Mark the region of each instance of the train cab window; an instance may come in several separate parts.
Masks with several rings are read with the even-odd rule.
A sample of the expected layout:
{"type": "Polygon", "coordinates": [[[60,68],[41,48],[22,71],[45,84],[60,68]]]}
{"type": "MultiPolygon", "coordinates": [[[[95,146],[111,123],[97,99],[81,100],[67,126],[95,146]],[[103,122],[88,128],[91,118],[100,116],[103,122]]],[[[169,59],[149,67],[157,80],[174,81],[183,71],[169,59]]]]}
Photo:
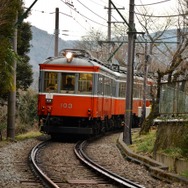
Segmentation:
{"type": "Polygon", "coordinates": [[[53,72],[45,72],[44,77],[44,91],[47,92],[57,92],[57,85],[58,81],[57,83],[58,74],[53,72]]]}
{"type": "Polygon", "coordinates": [[[126,85],[126,83],[124,82],[120,82],[119,85],[119,97],[125,97],[126,85]]]}
{"type": "Polygon", "coordinates": [[[62,79],[61,86],[61,93],[76,93],[74,92],[75,88],[75,74],[73,73],[62,73],[61,76],[61,81],[62,79]]]}
{"type": "Polygon", "coordinates": [[[91,94],[92,92],[92,87],[93,83],[92,85],[93,79],[93,75],[89,73],[81,73],[79,74],[78,85],[78,93],[87,94],[91,94]]]}

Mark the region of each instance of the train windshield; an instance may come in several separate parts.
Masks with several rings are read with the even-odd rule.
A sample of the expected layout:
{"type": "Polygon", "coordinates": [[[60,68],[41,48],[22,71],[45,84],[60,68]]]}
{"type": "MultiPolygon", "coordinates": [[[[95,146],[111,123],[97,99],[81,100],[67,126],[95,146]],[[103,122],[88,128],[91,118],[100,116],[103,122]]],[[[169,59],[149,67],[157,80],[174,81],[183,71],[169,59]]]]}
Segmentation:
{"type": "Polygon", "coordinates": [[[58,78],[58,74],[53,72],[45,72],[44,77],[44,91],[48,92],[53,91],[53,92],[57,92],[57,83],[58,79],[56,78],[58,78]]]}
{"type": "Polygon", "coordinates": [[[75,74],[73,73],[62,73],[61,76],[61,81],[62,79],[61,86],[61,91],[65,90],[68,91],[73,91],[74,94],[75,86],[75,74]]]}
{"type": "Polygon", "coordinates": [[[76,94],[91,94],[92,92],[93,78],[93,74],[89,73],[70,73],[52,72],[43,72],[41,75],[42,78],[44,78],[42,82],[40,87],[43,92],[63,93],[76,94]]]}

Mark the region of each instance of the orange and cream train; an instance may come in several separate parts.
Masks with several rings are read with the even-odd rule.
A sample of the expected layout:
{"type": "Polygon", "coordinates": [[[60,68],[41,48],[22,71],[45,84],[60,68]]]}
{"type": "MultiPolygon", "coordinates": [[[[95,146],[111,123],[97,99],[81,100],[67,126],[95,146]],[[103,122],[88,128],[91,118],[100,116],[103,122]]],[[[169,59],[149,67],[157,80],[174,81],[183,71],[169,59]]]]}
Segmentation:
{"type": "MultiPolygon", "coordinates": [[[[50,135],[54,136],[57,134],[95,134],[115,128],[120,127],[124,124],[125,108],[125,100],[126,80],[126,72],[119,69],[119,66],[105,65],[98,60],[93,58],[89,53],[83,50],[73,49],[66,49],[61,51],[59,57],[47,58],[40,66],[39,90],[38,99],[38,107],[39,123],[42,131],[50,135]]],[[[134,117],[138,117],[139,109],[142,105],[143,87],[143,77],[134,76],[133,97],[133,109],[134,117]]],[[[147,99],[146,105],[149,106],[149,99],[147,99]]]]}

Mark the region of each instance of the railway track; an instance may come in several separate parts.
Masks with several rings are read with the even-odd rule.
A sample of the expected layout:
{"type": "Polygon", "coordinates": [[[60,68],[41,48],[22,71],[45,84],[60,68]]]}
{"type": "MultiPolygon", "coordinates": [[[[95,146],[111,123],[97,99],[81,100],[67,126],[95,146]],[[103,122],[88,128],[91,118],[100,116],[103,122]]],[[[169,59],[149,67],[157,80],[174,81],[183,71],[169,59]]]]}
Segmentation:
{"type": "Polygon", "coordinates": [[[46,145],[49,141],[45,141],[37,145],[31,150],[30,157],[30,164],[31,168],[35,174],[40,179],[42,184],[46,187],[46,186],[52,188],[59,188],[59,186],[50,179],[41,169],[38,165],[36,161],[38,151],[46,145]]]}
{"type": "MultiPolygon", "coordinates": [[[[83,185],[87,186],[98,185],[100,184],[105,185],[109,185],[109,183],[105,180],[102,178],[95,175],[88,174],[88,177],[81,179],[74,179],[74,176],[72,179],[70,178],[66,180],[62,180],[59,175],[51,173],[49,169],[46,170],[47,166],[43,172],[43,170],[40,166],[44,165],[40,158],[39,154],[42,149],[50,144],[50,141],[45,141],[37,145],[31,150],[30,157],[30,164],[31,168],[34,173],[40,180],[44,187],[54,188],[67,187],[71,186],[72,187],[79,187],[80,184],[81,188],[83,185]],[[50,174],[50,178],[48,175],[46,174],[50,174]]],[[[77,166],[78,169],[86,169],[86,167],[83,167],[77,166]]],[[[53,143],[52,141],[53,144],[57,144],[57,143],[53,143]]],[[[58,143],[61,144],[61,145],[64,143],[58,143]]],[[[72,146],[72,150],[73,152],[73,148],[72,146]]],[[[77,157],[75,157],[74,162],[76,158],[77,157]]],[[[71,158],[73,158],[72,155],[71,158]]]]}
{"type": "MultiPolygon", "coordinates": [[[[79,159],[80,160],[86,164],[93,170],[97,172],[97,176],[99,176],[99,174],[103,174],[104,181],[101,180],[101,176],[100,175],[99,180],[95,181],[96,185],[98,183],[106,184],[107,181],[108,183],[113,181],[113,184],[120,185],[121,187],[134,188],[143,188],[143,186],[135,183],[116,174],[108,170],[97,164],[88,157],[84,152],[84,150],[87,145],[87,140],[75,144],[74,151],[76,155],[79,159]],[[108,178],[108,181],[105,180],[108,178]]],[[[39,164],[37,155],[39,154],[41,149],[48,145],[51,141],[45,141],[37,145],[31,150],[30,157],[31,166],[32,170],[41,182],[42,185],[46,187],[55,188],[59,188],[64,182],[60,181],[62,180],[57,180],[57,178],[49,177],[46,174],[40,167],[41,164],[39,164]]],[[[83,180],[75,180],[77,181],[77,185],[79,184],[78,182],[80,182],[80,184],[84,184],[83,180]]],[[[70,183],[75,181],[70,180],[66,182],[70,183]]],[[[88,182],[85,182],[86,184],[93,181],[88,181],[88,182]]]]}
{"type": "Polygon", "coordinates": [[[84,150],[88,143],[87,144],[87,140],[86,140],[82,142],[78,142],[75,147],[74,150],[75,153],[79,159],[93,170],[94,170],[98,173],[102,174],[103,176],[108,178],[117,184],[123,187],[130,188],[142,188],[145,186],[140,185],[122,177],[104,168],[98,164],[96,163],[92,160],[85,154],[84,150]]]}
{"type": "Polygon", "coordinates": [[[155,187],[159,188],[164,187],[175,188],[179,187],[184,188],[179,184],[169,184],[165,182],[152,178],[147,171],[144,166],[133,163],[125,160],[116,146],[116,141],[118,134],[102,137],[92,142],[90,141],[83,141],[76,144],[76,141],[72,142],[62,141],[64,142],[52,142],[50,141],[41,143],[33,148],[31,154],[31,160],[33,164],[32,168],[38,176],[37,180],[41,180],[43,187],[76,188],[83,187],[81,188],[106,187],[112,188],[123,187],[134,188],[151,187],[155,187]],[[87,165],[82,165],[84,163],[87,165]]]}

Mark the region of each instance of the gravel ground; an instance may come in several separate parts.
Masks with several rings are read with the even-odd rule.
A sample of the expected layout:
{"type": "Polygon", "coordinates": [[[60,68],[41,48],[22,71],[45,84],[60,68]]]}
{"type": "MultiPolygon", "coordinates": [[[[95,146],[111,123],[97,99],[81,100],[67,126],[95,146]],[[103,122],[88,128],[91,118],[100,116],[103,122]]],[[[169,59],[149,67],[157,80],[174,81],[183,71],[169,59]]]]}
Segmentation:
{"type": "MultiPolygon", "coordinates": [[[[89,146],[87,150],[88,154],[92,156],[96,161],[102,163],[102,164],[123,176],[129,178],[138,182],[146,187],[151,188],[164,188],[162,187],[171,188],[183,188],[188,187],[179,183],[168,184],[164,182],[152,178],[143,166],[138,165],[125,161],[116,146],[116,141],[118,137],[118,133],[117,135],[107,137],[89,146]]],[[[30,151],[33,146],[34,146],[41,141],[37,139],[31,139],[23,141],[11,143],[5,146],[0,148],[0,187],[4,188],[8,188],[27,187],[21,183],[23,179],[27,179],[32,176],[30,171],[28,167],[23,167],[25,166],[20,164],[26,164],[27,159],[30,151]]],[[[63,156],[58,152],[54,150],[53,154],[55,154],[55,159],[51,155],[45,157],[48,157],[48,161],[52,160],[50,164],[57,165],[61,163],[58,163],[64,161],[68,163],[71,156],[67,146],[63,152],[63,156]]],[[[62,176],[67,175],[67,172],[63,171],[62,176]]],[[[75,170],[71,168],[71,172],[75,170]]],[[[62,168],[62,166],[58,168],[62,168]]]]}
{"type": "Polygon", "coordinates": [[[187,186],[180,183],[172,183],[170,184],[151,177],[149,173],[144,166],[133,163],[128,161],[123,158],[119,150],[116,145],[116,142],[119,137],[119,134],[114,134],[101,139],[96,142],[92,144],[87,148],[87,152],[89,156],[92,156],[92,159],[106,168],[113,171],[121,176],[139,183],[147,188],[186,188],[187,186]]]}
{"type": "Polygon", "coordinates": [[[3,188],[12,188],[29,187],[21,183],[24,181],[33,178],[34,180],[34,177],[31,172],[29,167],[25,165],[27,165],[28,155],[30,151],[36,144],[40,142],[39,140],[35,139],[28,139],[28,140],[16,142],[13,142],[0,148],[0,187],[3,188]]]}

